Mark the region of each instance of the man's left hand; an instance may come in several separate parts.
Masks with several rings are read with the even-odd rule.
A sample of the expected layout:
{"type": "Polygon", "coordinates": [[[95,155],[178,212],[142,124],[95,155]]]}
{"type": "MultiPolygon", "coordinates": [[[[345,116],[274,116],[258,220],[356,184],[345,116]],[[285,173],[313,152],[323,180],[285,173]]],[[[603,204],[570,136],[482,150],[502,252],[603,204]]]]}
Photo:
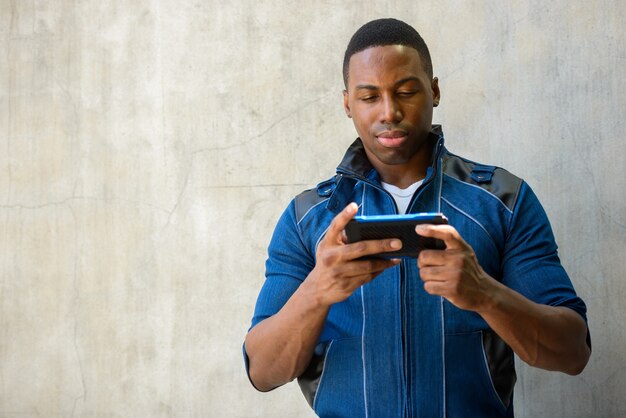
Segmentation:
{"type": "Polygon", "coordinates": [[[419,235],[443,240],[446,245],[446,250],[421,250],[417,260],[421,278],[424,283],[424,288],[429,294],[442,296],[457,307],[466,310],[479,311],[487,307],[492,301],[492,295],[497,289],[498,283],[482,269],[471,246],[465,242],[456,229],[449,225],[418,225],[415,230],[419,235]]]}

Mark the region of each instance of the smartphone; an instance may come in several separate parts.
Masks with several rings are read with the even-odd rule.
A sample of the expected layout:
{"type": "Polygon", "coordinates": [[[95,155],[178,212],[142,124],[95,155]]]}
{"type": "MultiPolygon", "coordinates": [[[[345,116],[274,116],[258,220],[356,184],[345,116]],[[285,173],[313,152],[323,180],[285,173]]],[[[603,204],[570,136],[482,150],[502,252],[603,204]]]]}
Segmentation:
{"type": "Polygon", "coordinates": [[[395,215],[356,216],[346,226],[345,230],[349,243],[365,240],[374,240],[394,238],[400,239],[403,244],[401,250],[375,254],[370,257],[385,258],[416,258],[422,249],[445,249],[445,244],[442,240],[420,236],[414,231],[417,224],[448,224],[447,218],[441,213],[428,212],[415,214],[395,215]]]}

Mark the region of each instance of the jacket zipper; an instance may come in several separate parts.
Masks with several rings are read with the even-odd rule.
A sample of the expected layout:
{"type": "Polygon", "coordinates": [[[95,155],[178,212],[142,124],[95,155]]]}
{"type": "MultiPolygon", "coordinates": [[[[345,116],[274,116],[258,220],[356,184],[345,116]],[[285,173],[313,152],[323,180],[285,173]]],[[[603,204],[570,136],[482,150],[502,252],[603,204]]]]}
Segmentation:
{"type": "MultiPolygon", "coordinates": [[[[403,415],[406,417],[410,416],[411,405],[408,370],[408,365],[410,364],[409,351],[407,348],[406,333],[406,305],[407,301],[405,279],[405,260],[401,259],[400,268],[401,324],[401,342],[403,361],[402,371],[405,390],[404,408],[403,415]]],[[[394,206],[396,215],[398,213],[397,204],[389,192],[377,184],[366,178],[353,172],[343,169],[338,168],[337,172],[346,178],[354,179],[360,181],[385,193],[391,200],[394,206]]],[[[439,155],[441,148],[438,144],[437,155],[435,158],[435,164],[432,168],[434,173],[424,182],[414,194],[406,209],[409,214],[414,203],[426,186],[431,183],[436,176],[438,167],[439,155]]]]}

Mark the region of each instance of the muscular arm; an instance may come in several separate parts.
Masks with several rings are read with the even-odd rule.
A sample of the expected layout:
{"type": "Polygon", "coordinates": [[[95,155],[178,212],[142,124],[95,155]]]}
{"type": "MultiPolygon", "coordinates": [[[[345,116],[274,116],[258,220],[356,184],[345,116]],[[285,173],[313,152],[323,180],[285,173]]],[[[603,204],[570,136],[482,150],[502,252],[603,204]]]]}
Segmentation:
{"type": "Polygon", "coordinates": [[[505,341],[522,360],[533,366],[549,370],[556,370],[571,374],[578,374],[585,368],[590,355],[590,349],[586,343],[587,327],[583,319],[574,311],[565,307],[554,307],[535,303],[489,276],[479,265],[472,248],[462,239],[457,231],[449,225],[441,226],[418,226],[417,231],[420,235],[442,239],[446,244],[446,251],[422,251],[418,259],[418,264],[425,289],[428,293],[442,296],[459,308],[474,311],[481,315],[493,330],[505,341]]]}
{"type": "Polygon", "coordinates": [[[322,303],[310,281],[305,280],[279,312],[273,316],[266,319],[250,330],[245,340],[245,346],[249,361],[249,370],[250,378],[256,388],[262,391],[270,390],[296,378],[305,370],[312,357],[315,345],[322,331],[325,320],[330,307],[322,303]]]}
{"type": "Polygon", "coordinates": [[[587,327],[581,316],[571,309],[564,307],[555,307],[538,304],[529,300],[520,294],[496,281],[491,279],[493,287],[489,294],[490,301],[477,311],[497,334],[512,348],[521,359],[532,366],[544,369],[560,371],[573,375],[579,374],[587,364],[590,354],[590,349],[586,343],[587,327]]]}
{"type": "Polygon", "coordinates": [[[380,240],[346,244],[343,234],[344,227],[357,212],[357,205],[352,203],[333,219],[326,235],[319,245],[316,254],[317,263],[311,272],[280,310],[274,315],[257,324],[248,334],[245,341],[245,347],[249,360],[249,376],[256,388],[262,391],[267,391],[292,380],[302,374],[311,360],[315,346],[321,333],[327,316],[332,304],[345,300],[360,286],[372,280],[385,269],[398,264],[399,260],[357,260],[363,256],[400,249],[401,245],[400,240],[380,240]]]}

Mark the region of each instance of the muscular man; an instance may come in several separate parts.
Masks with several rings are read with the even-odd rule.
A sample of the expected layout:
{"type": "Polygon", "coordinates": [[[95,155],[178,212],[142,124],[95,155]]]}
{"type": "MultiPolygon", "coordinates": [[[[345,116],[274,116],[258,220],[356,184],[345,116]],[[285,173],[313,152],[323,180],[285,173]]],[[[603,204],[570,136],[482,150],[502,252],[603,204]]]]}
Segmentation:
{"type": "Polygon", "coordinates": [[[558,258],[556,245],[546,214],[527,183],[501,168],[476,163],[452,154],[445,147],[441,126],[431,126],[433,110],[440,102],[438,79],[434,78],[430,55],[422,37],[410,26],[393,18],[368,22],[352,36],[344,56],[344,108],[359,134],[338,166],[336,176],[297,196],[281,216],[269,247],[265,279],[243,349],[251,383],[264,392],[297,378],[307,400],[319,416],[367,417],[513,417],[513,387],[516,379],[513,353],[532,366],[576,375],[584,369],[590,355],[585,304],[576,294],[558,258]],[[356,214],[369,215],[443,211],[450,225],[429,225],[416,228],[419,235],[441,239],[446,243],[446,250],[423,250],[417,259],[364,259],[360,257],[398,249],[402,242],[394,239],[346,243],[344,228],[356,214]]]}

